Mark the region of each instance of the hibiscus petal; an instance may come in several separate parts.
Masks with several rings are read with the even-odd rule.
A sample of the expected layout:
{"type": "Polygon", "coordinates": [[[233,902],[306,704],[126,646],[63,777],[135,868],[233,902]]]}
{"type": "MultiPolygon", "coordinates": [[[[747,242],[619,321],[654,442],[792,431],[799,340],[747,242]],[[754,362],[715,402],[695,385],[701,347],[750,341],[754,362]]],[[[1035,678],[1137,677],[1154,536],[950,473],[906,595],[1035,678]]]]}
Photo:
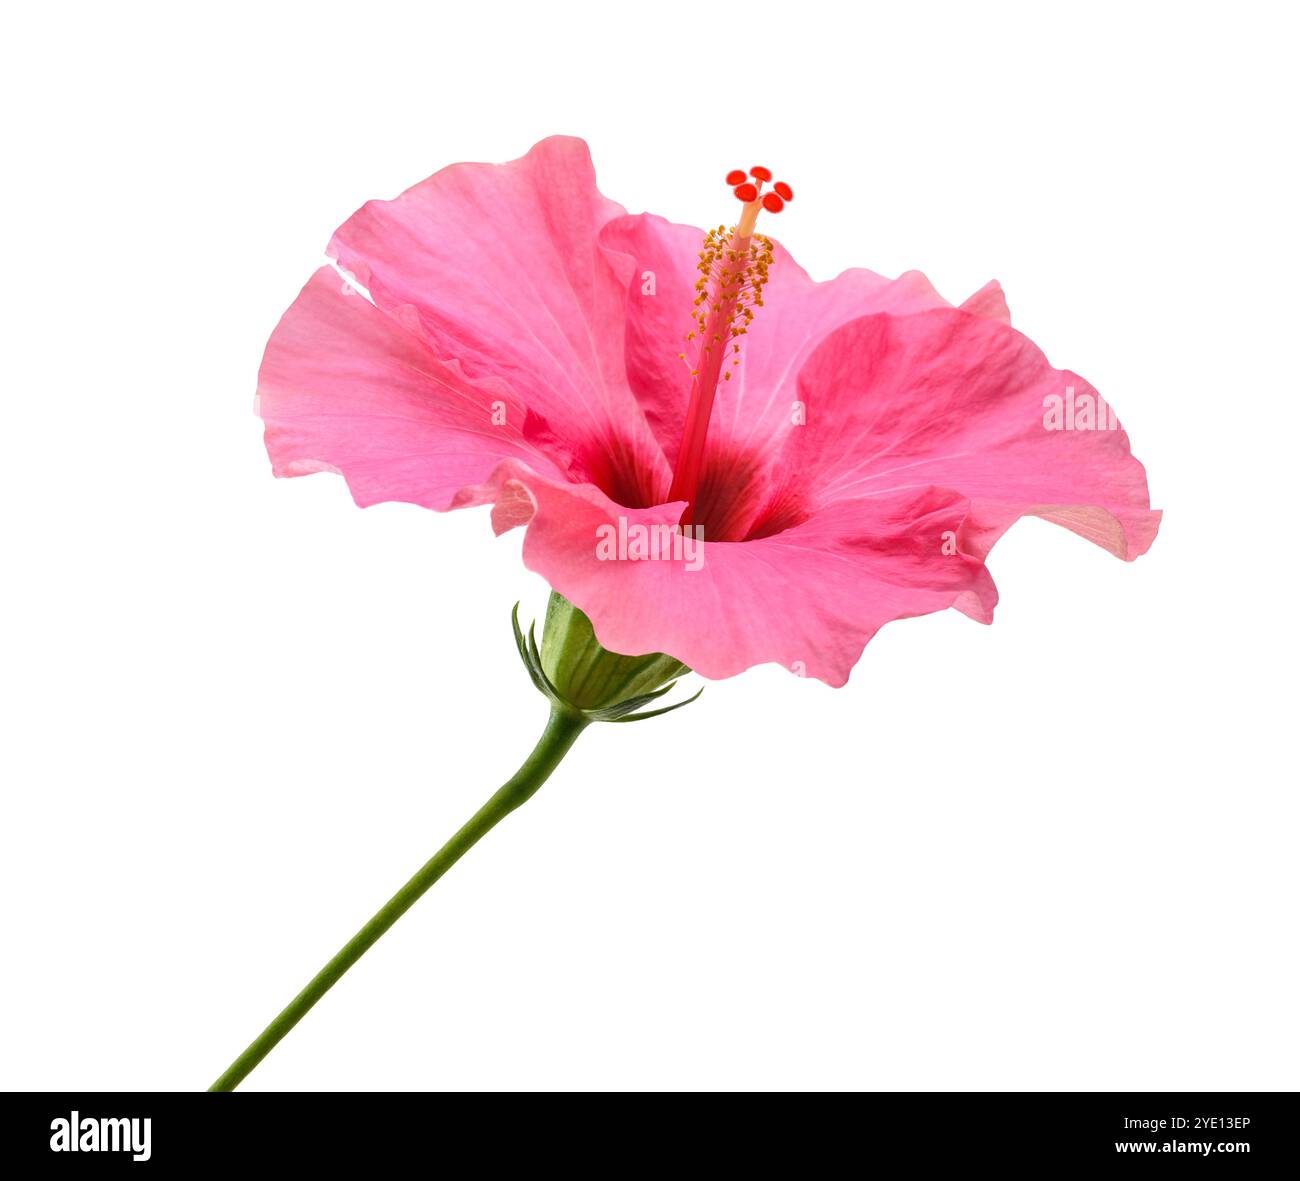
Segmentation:
{"type": "Polygon", "coordinates": [[[347,286],[337,272],[326,266],[315,274],[281,320],[269,341],[259,375],[258,408],[266,424],[266,443],[276,475],[291,476],[326,470],[343,474],[358,505],[388,500],[404,501],[445,510],[463,485],[484,480],[504,457],[525,460],[540,471],[560,476],[562,470],[525,438],[526,410],[503,385],[470,381],[454,367],[436,361],[423,340],[347,286]]]}
{"type": "Polygon", "coordinates": [[[940,309],[906,317],[872,316],[848,323],[826,339],[799,373],[799,396],[807,408],[807,425],[791,429],[780,463],[785,486],[813,506],[877,492],[938,485],[970,497],[973,508],[962,539],[980,557],[1018,516],[1032,514],[1057,522],[1129,561],[1147,550],[1155,535],[1161,514],[1151,511],[1144,468],[1130,453],[1128,438],[1093,387],[1073,372],[1054,370],[1034,343],[1002,322],[940,309]],[[1058,402],[1081,408],[1077,416],[1053,429],[1053,411],[1058,402]]]}
{"type": "Polygon", "coordinates": [[[628,386],[623,360],[624,283],[596,244],[600,227],[625,211],[598,191],[587,145],[577,138],[554,137],[541,141],[526,156],[506,164],[459,164],[443,169],[392,201],[369,201],[335,233],[329,253],[370,292],[379,308],[416,324],[436,358],[454,358],[471,380],[502,379],[554,438],[565,440],[576,478],[592,480],[640,503],[655,496],[651,484],[666,477],[663,456],[628,386]]]}
{"type": "Polygon", "coordinates": [[[764,292],[764,302],[742,344],[736,375],[722,392],[709,435],[720,444],[729,441],[740,448],[761,447],[790,423],[794,403],[798,400],[797,379],[804,364],[825,337],[845,323],[876,312],[902,316],[935,308],[952,307],[920,271],[907,271],[893,281],[863,268],[848,269],[830,281],[816,282],[778,245],[764,292]]]}
{"type": "MultiPolygon", "coordinates": [[[[676,224],[651,214],[615,218],[601,230],[600,244],[620,277],[626,292],[624,350],[629,383],[670,464],[676,460],[690,387],[690,365],[682,356],[690,351],[685,336],[691,325],[689,316],[695,296],[694,285],[699,276],[697,265],[703,230],[676,224]]],[[[660,493],[667,495],[667,482],[660,493]]]]}
{"type": "Polygon", "coordinates": [[[629,512],[597,490],[540,477],[522,464],[507,461],[471,496],[474,501],[494,500],[506,513],[493,519],[498,530],[526,523],[523,561],[590,616],[598,638],[608,648],[631,655],[666,652],[706,677],[723,679],[759,663],[776,662],[797,673],[842,686],[871,636],[888,621],[955,607],[985,622],[990,621],[997,594],[983,562],[962,548],[957,536],[970,508],[965,498],[942,489],[926,488],[839,502],[783,533],[746,543],[701,542],[699,567],[692,570],[689,552],[680,560],[602,560],[597,550],[603,529],[671,526],[678,518],[680,503],[629,512]]]}

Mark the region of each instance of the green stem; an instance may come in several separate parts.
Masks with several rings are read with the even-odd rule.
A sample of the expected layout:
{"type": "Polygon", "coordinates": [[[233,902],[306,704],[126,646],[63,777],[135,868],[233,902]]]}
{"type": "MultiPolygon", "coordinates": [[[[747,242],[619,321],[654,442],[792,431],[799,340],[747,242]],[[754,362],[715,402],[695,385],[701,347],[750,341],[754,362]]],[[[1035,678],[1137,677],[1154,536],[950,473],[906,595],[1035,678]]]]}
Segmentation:
{"type": "Polygon", "coordinates": [[[366,923],[208,1089],[214,1092],[233,1091],[360,957],[467,851],[500,820],[531,797],[548,778],[589,722],[571,707],[555,703],[541,739],[515,775],[366,923]]]}

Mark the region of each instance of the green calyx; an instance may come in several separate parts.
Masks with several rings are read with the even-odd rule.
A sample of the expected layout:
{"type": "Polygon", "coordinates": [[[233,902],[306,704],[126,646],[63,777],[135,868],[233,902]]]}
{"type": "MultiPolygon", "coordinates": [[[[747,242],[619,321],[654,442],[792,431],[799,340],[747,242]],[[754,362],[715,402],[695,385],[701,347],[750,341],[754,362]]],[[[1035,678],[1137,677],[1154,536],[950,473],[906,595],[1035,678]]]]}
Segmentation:
{"type": "Polygon", "coordinates": [[[576,711],[589,721],[625,722],[639,721],[667,713],[695,701],[703,690],[676,704],[642,712],[643,707],[668,693],[689,668],[666,654],[627,656],[606,650],[596,638],[591,622],[583,612],[558,593],[551,592],[540,650],[533,625],[525,638],[518,621],[518,603],[511,616],[518,652],[535,686],[552,702],[576,711]]]}

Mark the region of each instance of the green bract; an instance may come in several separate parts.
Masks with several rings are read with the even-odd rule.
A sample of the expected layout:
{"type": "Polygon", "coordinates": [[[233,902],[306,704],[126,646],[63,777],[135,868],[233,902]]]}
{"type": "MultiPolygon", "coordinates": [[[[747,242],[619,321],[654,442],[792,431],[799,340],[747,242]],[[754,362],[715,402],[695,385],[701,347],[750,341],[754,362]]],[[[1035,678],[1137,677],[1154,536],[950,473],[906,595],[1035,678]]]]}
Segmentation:
{"type": "Polygon", "coordinates": [[[667,713],[696,700],[703,689],[684,701],[645,712],[637,711],[670,691],[680,677],[691,672],[682,662],[661,653],[638,656],[623,655],[606,650],[598,641],[588,616],[562,596],[552,591],[547,610],[542,644],[539,650],[532,625],[526,639],[518,623],[518,603],[511,616],[519,654],[535,686],[553,703],[571,708],[590,721],[624,722],[641,720],[667,713]]]}

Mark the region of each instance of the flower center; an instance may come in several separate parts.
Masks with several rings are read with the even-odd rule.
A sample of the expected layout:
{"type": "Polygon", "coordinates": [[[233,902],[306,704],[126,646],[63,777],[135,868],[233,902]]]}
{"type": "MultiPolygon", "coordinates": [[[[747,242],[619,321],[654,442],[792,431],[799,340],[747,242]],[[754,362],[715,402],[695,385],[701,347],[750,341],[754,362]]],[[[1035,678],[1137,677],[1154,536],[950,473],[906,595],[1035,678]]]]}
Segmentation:
{"type": "Polygon", "coordinates": [[[777,214],[793,196],[790,186],[778,181],[767,194],[762,188],[773,179],[770,170],[757,165],[747,173],[734,169],[725,179],[744,208],[735,227],[720,226],[706,235],[700,255],[692,316],[694,325],[685,337],[692,354],[678,354],[691,368],[692,381],[681,443],[667,500],[688,502],[680,524],[692,524],[698,495],[708,428],[719,380],[729,380],[740,359],[740,343],[763,300],[762,295],[773,256],[772,242],[754,230],[761,209],[777,214]]]}

